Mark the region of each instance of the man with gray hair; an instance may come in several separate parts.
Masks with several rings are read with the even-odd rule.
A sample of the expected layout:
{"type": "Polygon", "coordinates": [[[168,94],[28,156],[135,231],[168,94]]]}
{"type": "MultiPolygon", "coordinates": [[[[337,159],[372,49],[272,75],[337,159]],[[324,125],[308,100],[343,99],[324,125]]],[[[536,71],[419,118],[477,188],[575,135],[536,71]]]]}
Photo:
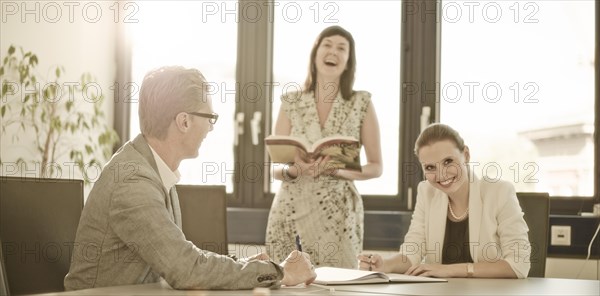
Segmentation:
{"type": "Polygon", "coordinates": [[[140,92],[139,103],[140,135],[120,148],[105,167],[90,193],[82,213],[77,231],[70,269],[64,280],[66,290],[76,290],[96,287],[139,284],[157,282],[162,276],[171,287],[178,289],[250,289],[256,287],[277,287],[281,284],[286,285],[309,284],[317,277],[307,254],[295,251],[280,265],[271,262],[265,253],[239,260],[200,249],[187,240],[181,230],[181,214],[175,186],[180,177],[178,169],[181,160],[197,157],[200,145],[219,117],[213,110],[205,79],[198,70],[179,67],[164,67],[150,72],[145,76],[140,92]]]}

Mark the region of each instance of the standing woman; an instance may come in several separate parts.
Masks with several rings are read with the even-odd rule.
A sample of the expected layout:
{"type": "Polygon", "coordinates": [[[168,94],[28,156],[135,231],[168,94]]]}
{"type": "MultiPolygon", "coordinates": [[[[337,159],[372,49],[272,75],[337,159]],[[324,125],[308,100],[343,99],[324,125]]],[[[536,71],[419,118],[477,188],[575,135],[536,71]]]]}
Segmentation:
{"type": "Polygon", "coordinates": [[[274,135],[290,135],[304,138],[311,144],[322,138],[335,135],[352,136],[359,139],[365,150],[367,158],[361,172],[346,170],[326,170],[327,157],[309,161],[296,154],[295,163],[285,167],[275,168],[274,177],[283,183],[274,200],[270,211],[266,234],[267,252],[275,262],[284,260],[291,249],[295,248],[294,239],[298,234],[302,241],[303,251],[309,253],[315,265],[357,268],[356,256],[362,251],[363,237],[363,205],[361,197],[355,188],[353,180],[365,180],[380,177],[382,170],[380,135],[377,117],[368,91],[353,91],[356,63],[354,39],[349,32],[338,26],[327,27],[320,33],[311,51],[308,77],[303,90],[282,95],[282,103],[274,131],[274,135]]]}
{"type": "Polygon", "coordinates": [[[425,129],[416,140],[414,151],[421,164],[426,180],[420,183],[418,187],[417,200],[411,223],[399,253],[392,257],[384,259],[379,255],[363,254],[358,257],[361,269],[365,269],[414,275],[440,277],[527,278],[530,267],[530,244],[528,240],[528,227],[524,221],[522,211],[512,184],[503,180],[492,182],[485,178],[481,179],[469,169],[470,152],[459,133],[447,125],[441,124],[432,124],[425,129]]]}

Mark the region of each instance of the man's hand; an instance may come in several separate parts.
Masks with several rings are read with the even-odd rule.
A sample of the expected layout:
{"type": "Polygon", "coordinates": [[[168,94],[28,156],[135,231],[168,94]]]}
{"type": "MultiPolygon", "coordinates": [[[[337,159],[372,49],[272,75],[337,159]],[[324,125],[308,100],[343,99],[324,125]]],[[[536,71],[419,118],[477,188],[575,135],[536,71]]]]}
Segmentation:
{"type": "Polygon", "coordinates": [[[314,267],[310,261],[310,257],[308,254],[294,250],[288,256],[281,265],[284,271],[284,276],[281,283],[287,286],[294,286],[303,283],[307,285],[313,282],[316,278],[316,274],[314,270],[314,267]]]}
{"type": "Polygon", "coordinates": [[[261,253],[245,258],[241,259],[247,262],[257,260],[270,260],[270,257],[265,253],[261,253]]]}

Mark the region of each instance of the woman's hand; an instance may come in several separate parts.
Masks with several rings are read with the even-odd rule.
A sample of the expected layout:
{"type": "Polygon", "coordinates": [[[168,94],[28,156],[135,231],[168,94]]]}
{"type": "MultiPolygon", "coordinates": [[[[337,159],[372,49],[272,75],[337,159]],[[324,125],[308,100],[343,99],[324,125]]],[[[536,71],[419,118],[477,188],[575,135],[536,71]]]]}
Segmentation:
{"type": "MultiPolygon", "coordinates": [[[[441,264],[418,264],[410,267],[405,273],[407,275],[442,278],[457,277],[461,277],[465,275],[460,274],[459,268],[460,264],[445,265],[441,264]]],[[[466,269],[464,271],[466,274],[466,269]]]]}
{"type": "Polygon", "coordinates": [[[306,159],[301,156],[301,152],[298,152],[295,156],[294,165],[289,168],[288,174],[293,175],[297,177],[304,176],[309,176],[315,178],[321,175],[330,175],[334,173],[332,169],[327,167],[327,164],[330,159],[329,155],[325,157],[322,156],[316,159],[306,159]],[[296,174],[290,173],[291,170],[294,166],[296,174]]]}
{"type": "Polygon", "coordinates": [[[384,265],[384,261],[382,257],[378,254],[361,254],[357,256],[358,262],[359,260],[358,269],[362,270],[377,271],[383,271],[384,265]]]}

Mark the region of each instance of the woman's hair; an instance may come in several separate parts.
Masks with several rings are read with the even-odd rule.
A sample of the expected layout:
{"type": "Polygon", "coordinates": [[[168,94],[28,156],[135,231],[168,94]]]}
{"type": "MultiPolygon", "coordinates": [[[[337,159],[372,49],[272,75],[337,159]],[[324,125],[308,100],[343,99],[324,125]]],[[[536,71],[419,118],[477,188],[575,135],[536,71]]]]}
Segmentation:
{"type": "Polygon", "coordinates": [[[444,124],[438,123],[434,123],[425,128],[418,137],[415,143],[414,152],[417,156],[420,149],[425,146],[428,146],[440,141],[449,140],[453,142],[457,147],[460,151],[464,151],[465,145],[463,139],[458,132],[449,126],[444,124]]]}
{"type": "Polygon", "coordinates": [[[202,108],[207,102],[207,84],[203,75],[197,69],[188,69],[178,66],[169,66],[156,69],[149,72],[145,75],[140,91],[139,100],[139,115],[140,127],[142,134],[159,139],[165,139],[169,126],[179,112],[193,112],[202,108]]]}
{"type": "Polygon", "coordinates": [[[349,56],[346,67],[340,79],[340,88],[343,99],[348,100],[351,98],[354,93],[353,89],[353,85],[355,77],[356,66],[355,43],[351,33],[339,26],[330,26],[322,31],[317,38],[312,48],[309,63],[309,72],[306,79],[304,87],[306,91],[314,91],[316,86],[316,78],[317,72],[315,62],[317,51],[323,39],[327,37],[338,35],[346,39],[349,44],[349,56]]]}

